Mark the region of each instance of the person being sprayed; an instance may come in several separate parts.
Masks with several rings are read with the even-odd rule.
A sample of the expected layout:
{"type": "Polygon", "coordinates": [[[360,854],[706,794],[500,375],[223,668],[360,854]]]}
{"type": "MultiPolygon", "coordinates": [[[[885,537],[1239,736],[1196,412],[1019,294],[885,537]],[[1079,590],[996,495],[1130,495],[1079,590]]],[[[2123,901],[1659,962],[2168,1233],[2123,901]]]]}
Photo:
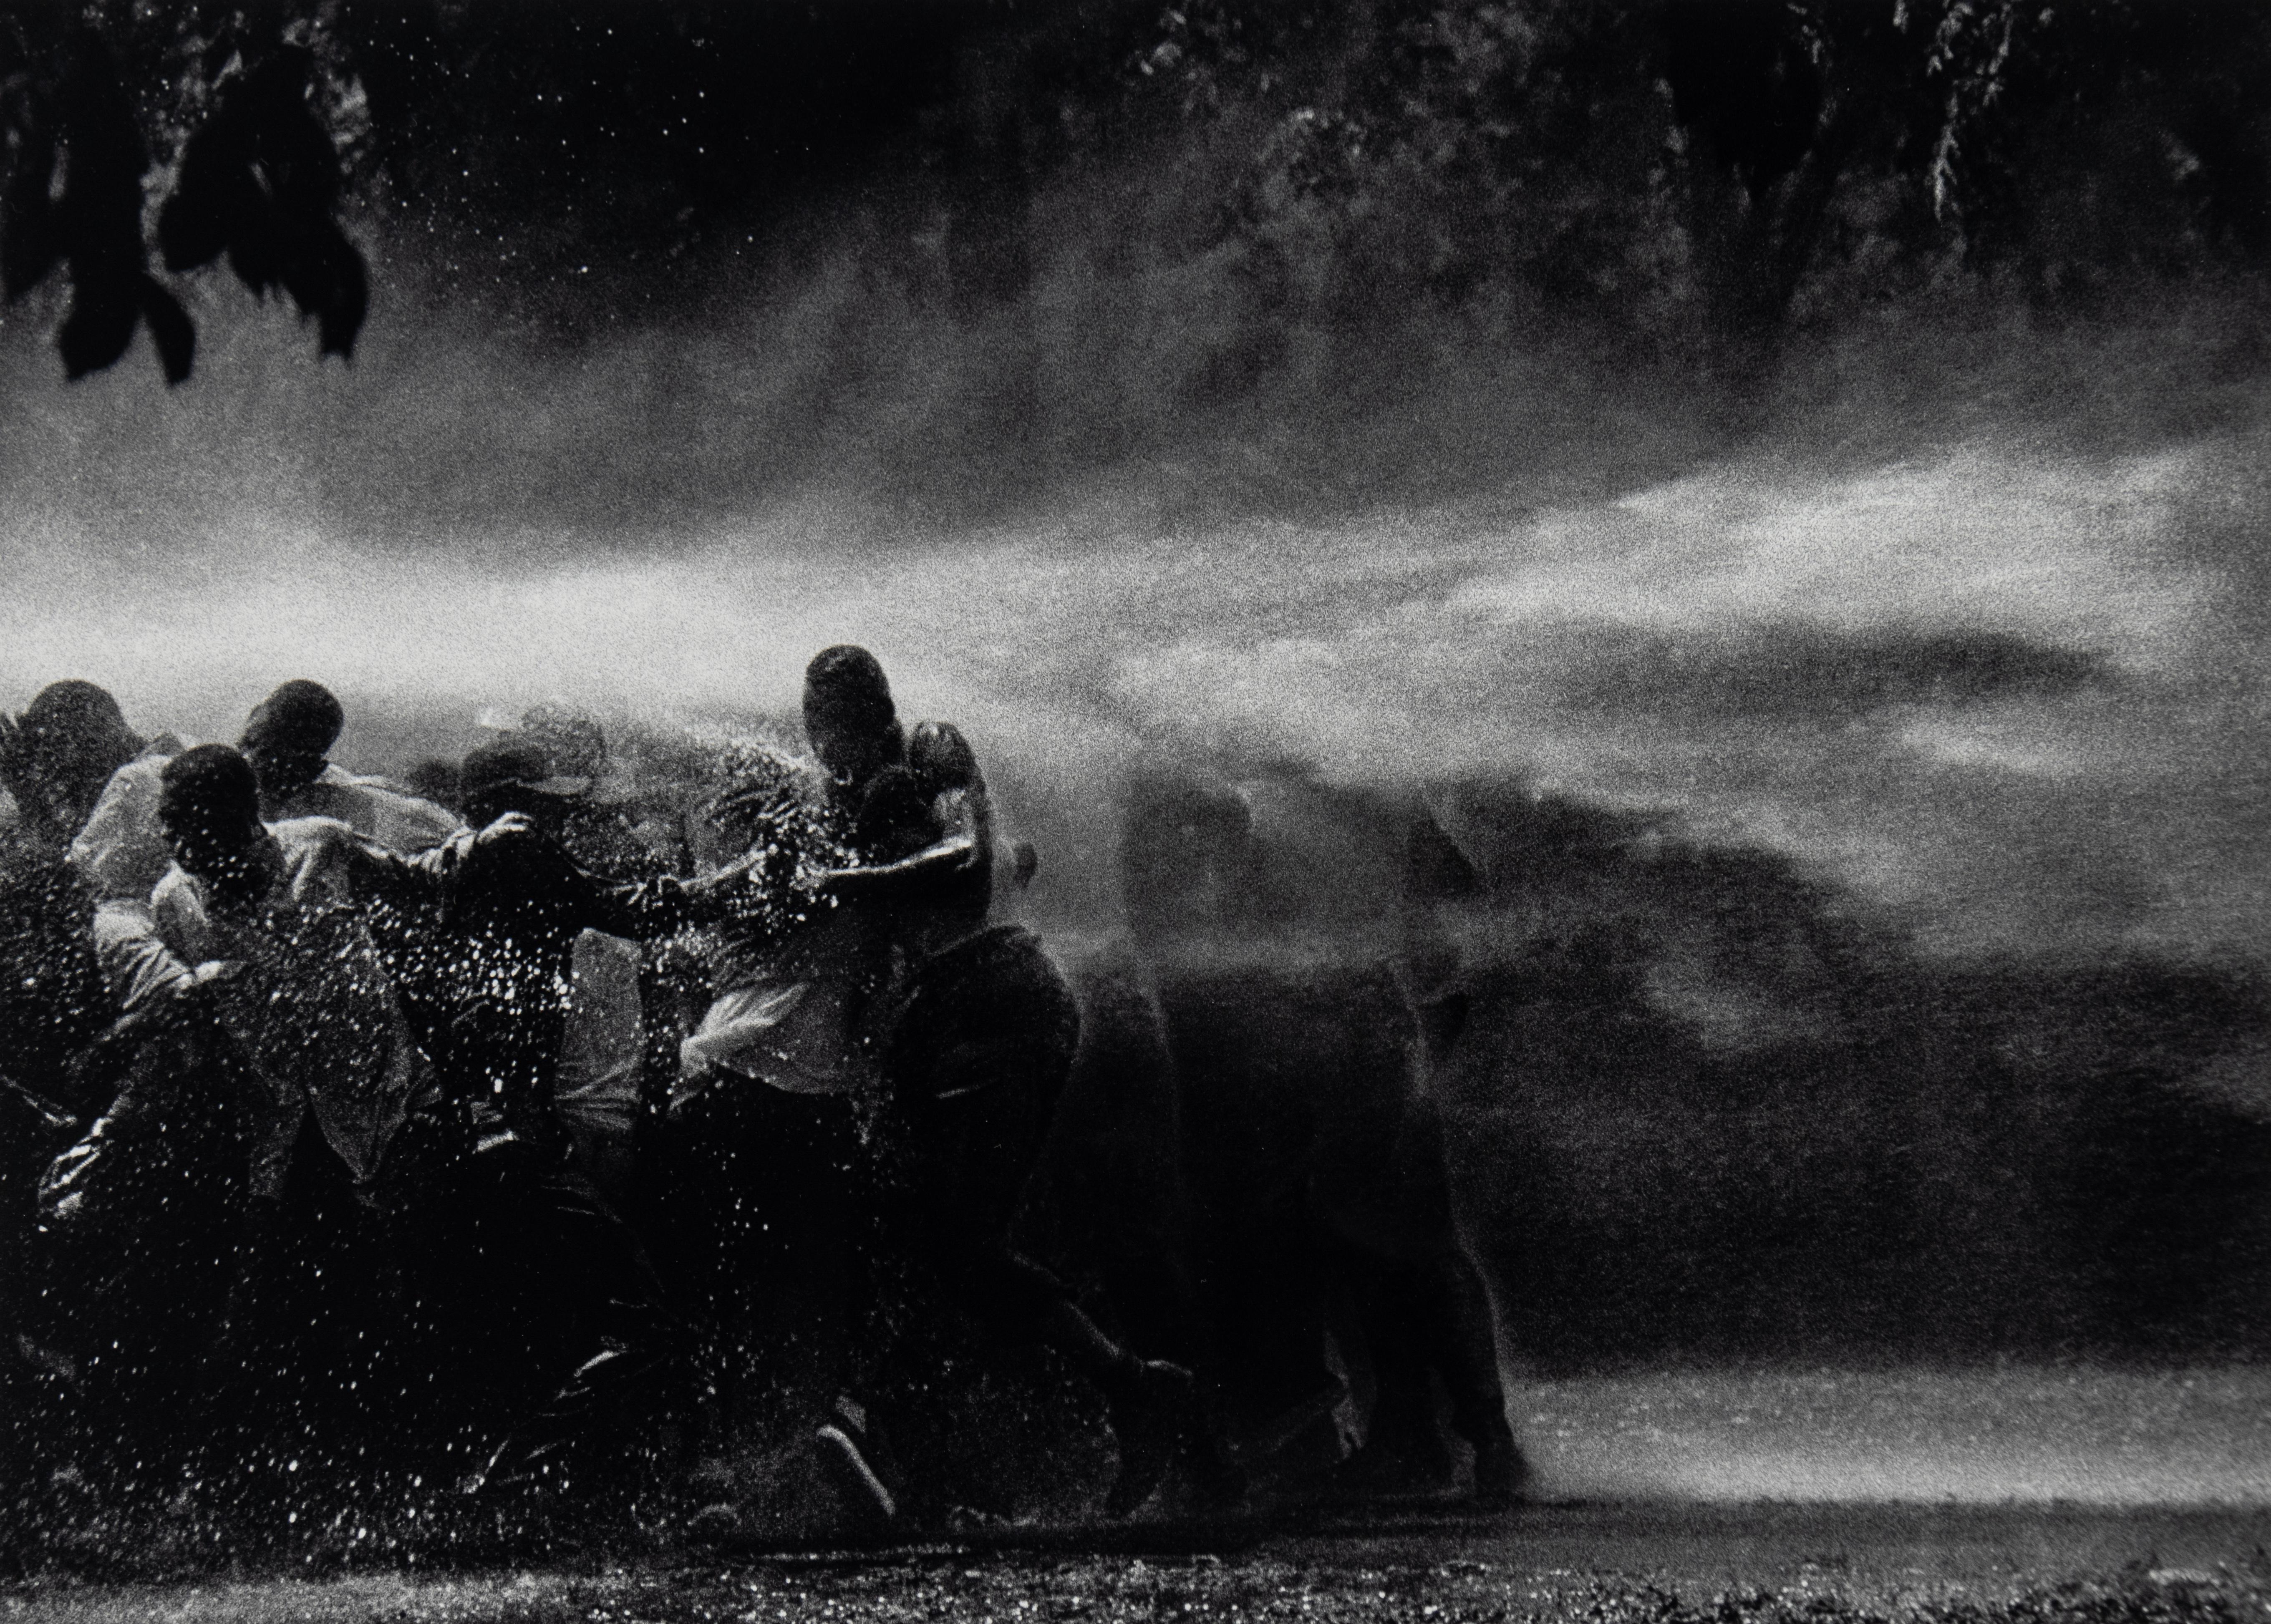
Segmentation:
{"type": "MultiPolygon", "coordinates": [[[[279,1488],[287,1465],[344,1436],[344,1395],[354,1391],[382,1331],[374,1314],[382,1213],[404,1210],[430,1190],[448,1144],[435,1076],[407,1027],[391,979],[357,908],[341,861],[343,827],[319,818],[264,825],[254,769],[235,749],[213,744],[183,752],[164,766],[156,814],[175,859],[146,908],[107,908],[96,919],[96,946],[116,1002],[130,1018],[181,998],[202,997],[253,1084],[245,1121],[247,1201],[237,1270],[208,1385],[202,1473],[225,1479],[251,1462],[256,1479],[279,1488]]],[[[64,1235],[107,1171],[102,1148],[133,1104],[130,1089],[84,1144],[58,1161],[41,1190],[45,1228],[64,1235]]]]}
{"type": "Polygon", "coordinates": [[[0,787],[12,805],[12,816],[0,822],[13,839],[59,855],[86,823],[112,774],[143,751],[145,744],[130,730],[115,698],[92,682],[71,680],[51,683],[39,692],[19,718],[0,717],[0,787]]]}
{"type": "Polygon", "coordinates": [[[649,1255],[574,1155],[578,1136],[561,1108],[560,1083],[598,1029],[619,1039],[626,1135],[639,1056],[636,940],[714,916],[719,891],[741,876],[734,868],[690,885],[666,875],[610,883],[579,867],[560,838],[585,779],[555,773],[538,744],[510,736],[472,752],[460,771],[462,806],[480,825],[410,858],[361,840],[345,848],[349,875],[360,896],[406,913],[428,906],[439,927],[417,960],[421,1002],[437,1012],[434,1041],[445,1096],[469,1118],[473,1140],[448,1203],[420,1236],[434,1265],[422,1277],[424,1322],[462,1378],[450,1396],[486,1413],[526,1414],[465,1483],[471,1492],[594,1487],[610,1476],[603,1447],[633,1445],[639,1427],[684,1408],[684,1333],[649,1255]]]}
{"type": "Polygon", "coordinates": [[[253,708],[246,722],[238,747],[258,777],[263,816],[271,823],[316,816],[339,820],[361,836],[394,851],[416,852],[436,846],[458,829],[460,821],[446,809],[376,779],[355,776],[326,759],[345,726],[344,708],[329,689],[312,681],[298,679],[283,683],[253,708]]]}
{"type": "MultiPolygon", "coordinates": [[[[49,1440],[32,1420],[34,1395],[50,1387],[29,1336],[45,1311],[26,1274],[38,1179],[46,1164],[108,1103],[112,1090],[80,1060],[112,1017],[93,945],[88,898],[64,856],[108,777],[144,749],[110,694],[89,682],[63,681],[43,687],[18,718],[0,713],[0,1497],[49,1440]]],[[[82,1292],[68,1300],[77,1308],[86,1305],[82,1292]]],[[[155,871],[141,882],[145,897],[155,871]]]]}
{"type": "Polygon", "coordinates": [[[904,739],[882,669],[866,651],[842,645],[822,652],[808,667],[802,710],[814,758],[807,763],[761,747],[743,752],[732,786],[689,817],[689,839],[701,865],[736,854],[751,883],[739,887],[711,950],[711,1003],[681,1047],[679,1079],[669,1105],[668,1154],[689,1294],[704,1305],[709,1332],[709,1459],[696,1476],[707,1517],[737,1518],[744,1494],[732,1462],[754,1445],[809,1437],[847,1379],[847,1332],[856,1292],[852,1198],[861,1121],[875,1091],[866,1018],[887,977],[889,943],[873,913],[830,895],[821,876],[855,866],[859,812],[879,776],[904,762],[904,739]]]}
{"type": "Polygon", "coordinates": [[[878,1286],[867,1312],[862,1391],[818,1435],[858,1476],[875,1481],[867,1494],[885,1516],[898,1509],[869,1457],[868,1416],[883,1424],[923,1401],[922,1320],[940,1310],[962,1313],[1000,1342],[1053,1348],[1104,1397],[1121,1456],[1106,1509],[1125,1516],[1149,1498],[1190,1435],[1195,1398],[1190,1372],[1166,1361],[1143,1359],[1110,1337],[1079,1306],[1064,1281],[1018,1248],[1012,1233],[1025,1188],[1040,1158],[1076,1048],[1080,1017],[1068,987],[1031,931],[1014,923],[989,924],[997,866],[1026,884],[1037,864],[1029,846],[998,856],[991,800],[967,740],[951,725],[927,721],[915,729],[904,766],[880,774],[863,801],[860,847],[881,860],[826,875],[826,888],[879,917],[900,957],[897,987],[875,1022],[882,1086],[867,1161],[878,1286]]]}
{"type": "MultiPolygon", "coordinates": [[[[344,726],[344,709],[329,689],[303,678],[280,685],[249,712],[239,748],[260,783],[263,816],[271,823],[307,816],[336,817],[362,836],[397,850],[421,851],[438,844],[458,827],[458,819],[444,808],[376,780],[350,775],[325,759],[344,726]]],[[[71,838],[69,863],[100,906],[145,907],[174,858],[157,816],[163,768],[184,746],[168,734],[136,748],[98,789],[101,793],[71,838]]]]}
{"type": "MultiPolygon", "coordinates": [[[[16,1117],[23,1109],[66,1117],[101,1108],[101,1099],[80,1097],[65,1077],[73,1056],[109,1019],[108,1002],[92,951],[88,890],[70,851],[113,776],[155,766],[176,746],[164,738],[147,746],[129,729],[115,698],[92,682],[65,680],[42,688],[19,719],[0,717],[0,1116],[16,1117]],[[40,1098],[27,1108],[25,1092],[40,1098]]],[[[162,851],[154,867],[141,868],[140,900],[167,865],[162,851]]],[[[11,1134],[5,1139],[11,1151],[34,1142],[11,1134]]],[[[0,1165],[16,1162],[14,1155],[0,1155],[0,1165]]]]}

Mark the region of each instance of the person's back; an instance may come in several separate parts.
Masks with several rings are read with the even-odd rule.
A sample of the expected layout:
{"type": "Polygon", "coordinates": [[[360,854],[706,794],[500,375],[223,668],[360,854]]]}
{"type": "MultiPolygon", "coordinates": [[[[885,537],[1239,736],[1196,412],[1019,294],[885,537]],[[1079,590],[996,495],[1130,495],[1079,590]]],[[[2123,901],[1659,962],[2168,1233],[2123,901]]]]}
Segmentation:
{"type": "Polygon", "coordinates": [[[70,848],[69,860],[73,870],[99,904],[117,901],[145,903],[171,865],[172,857],[156,818],[164,767],[184,747],[168,734],[152,740],[134,758],[115,770],[70,848]]]}
{"type": "Polygon", "coordinates": [[[719,928],[712,951],[712,980],[718,995],[696,1032],[682,1044],[681,1100],[721,1070],[793,1094],[833,1095],[857,1091],[863,1077],[855,1025],[872,986],[876,960],[871,920],[857,910],[840,906],[822,889],[825,875],[853,860],[856,824],[831,802],[824,781],[811,766],[766,750],[746,764],[739,783],[713,803],[703,820],[717,829],[701,843],[716,857],[751,862],[746,884],[734,889],[735,903],[719,928]]]}
{"type": "Polygon", "coordinates": [[[279,806],[279,820],[324,816],[346,824],[358,834],[392,850],[415,853],[438,845],[461,826],[458,817],[446,808],[397,788],[383,779],[351,773],[335,764],[326,764],[322,774],[286,798],[279,806]]]}

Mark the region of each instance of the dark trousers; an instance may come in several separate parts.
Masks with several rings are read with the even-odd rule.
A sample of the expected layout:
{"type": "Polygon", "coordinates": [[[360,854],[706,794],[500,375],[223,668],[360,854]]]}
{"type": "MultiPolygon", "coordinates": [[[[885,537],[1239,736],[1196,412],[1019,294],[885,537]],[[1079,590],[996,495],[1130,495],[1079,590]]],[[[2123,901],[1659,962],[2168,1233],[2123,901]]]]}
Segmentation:
{"type": "Polygon", "coordinates": [[[686,1333],[652,1261],[627,1225],[555,1151],[509,1138],[468,1155],[433,1208],[398,1221],[397,1254],[404,1284],[399,1324],[405,1352],[391,1389],[411,1397],[393,1438],[398,1450],[430,1456],[438,1450],[461,1467],[579,1488],[610,1472],[643,1427],[687,1404],[686,1333]]]}
{"type": "MultiPolygon", "coordinates": [[[[870,1181],[873,1242],[879,1264],[941,1307],[964,1313],[987,1333],[1013,1344],[1039,1340],[1071,1294],[1060,1278],[1016,1248],[1010,1237],[1020,1205],[1047,1137],[1058,1091],[1045,1079],[1011,1075],[945,1099],[905,1091],[879,1126],[870,1181]]],[[[884,1345],[906,1330],[902,1316],[920,1308],[888,1292],[872,1301],[870,1342],[884,1345]]]]}
{"type": "Polygon", "coordinates": [[[853,1173],[860,1140],[851,1102],[843,1097],[790,1094],[751,1079],[724,1080],[659,1136],[661,1218],[666,1274],[696,1319],[711,1449],[724,1449],[734,1435],[808,1424],[843,1387],[848,1374],[850,1320],[865,1264],[853,1236],[853,1173]]]}
{"type": "Polygon", "coordinates": [[[323,1466],[361,1458],[376,1373],[389,1341],[384,1240],[376,1216],[355,1201],[348,1172],[307,1114],[280,1191],[248,1201],[222,1326],[205,1366],[197,1465],[203,1473],[221,1482],[238,1478],[280,1491],[302,1489],[317,1481],[323,1466]]]}

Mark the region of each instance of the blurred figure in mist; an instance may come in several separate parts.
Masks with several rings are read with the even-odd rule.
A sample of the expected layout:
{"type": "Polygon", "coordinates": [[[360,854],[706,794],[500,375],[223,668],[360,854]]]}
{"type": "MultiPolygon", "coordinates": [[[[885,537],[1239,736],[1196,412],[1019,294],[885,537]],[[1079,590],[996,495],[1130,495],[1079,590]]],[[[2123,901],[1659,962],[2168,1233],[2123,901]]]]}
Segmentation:
{"type": "Polygon", "coordinates": [[[903,764],[881,769],[862,801],[859,846],[867,862],[830,878],[832,891],[883,916],[890,933],[896,983],[873,1028],[885,1061],[867,1156],[867,1205],[875,1280],[861,1338],[863,1397],[820,1434],[824,1445],[866,1466],[870,1403],[902,1436],[938,1429],[953,1396],[932,1377],[946,1320],[963,1320],[1006,1347],[1052,1348],[1104,1399],[1121,1460],[1106,1506],[1113,1516],[1135,1510],[1159,1483],[1188,1432],[1193,1379],[1185,1368],[1136,1354],[1082,1308],[1063,1280],[1022,1248],[1013,1232],[1075,1057],[1081,1018],[1068,985],[1028,928],[990,922],[998,875],[1022,887],[1036,866],[1030,848],[999,853],[992,803],[970,744],[953,725],[927,721],[915,729],[903,764]]]}
{"type": "Polygon", "coordinates": [[[1518,1491],[1525,1470],[1507,1420],[1489,1297],[1457,1232],[1433,1075],[1457,1038],[1463,1013],[1455,950],[1434,921],[1438,908],[1478,887],[1478,876],[1424,808],[1376,807],[1290,775],[1235,784],[1207,774],[1165,771],[1137,782],[1128,801],[1120,862],[1143,995],[1112,1001],[1122,1021],[1158,1026],[1113,1039],[1171,1069],[1180,1130],[1176,1152],[1192,1204],[1195,1259],[1210,1323],[1204,1366],[1246,1459],[1294,1476],[1347,1456],[1342,1479],[1367,1491],[1442,1476],[1453,1464],[1435,1442],[1432,1391],[1441,1382],[1454,1434],[1471,1449],[1471,1489],[1479,1499],[1504,1502],[1518,1491]]]}

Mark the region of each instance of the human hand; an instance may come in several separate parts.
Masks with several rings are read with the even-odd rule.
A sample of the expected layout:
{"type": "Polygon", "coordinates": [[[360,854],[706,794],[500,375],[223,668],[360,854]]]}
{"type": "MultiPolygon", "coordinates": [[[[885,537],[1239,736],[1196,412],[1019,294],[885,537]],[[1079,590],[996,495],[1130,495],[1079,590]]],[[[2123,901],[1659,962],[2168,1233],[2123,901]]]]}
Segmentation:
{"type": "Polygon", "coordinates": [[[532,838],[539,832],[537,825],[528,815],[517,811],[503,813],[475,834],[473,844],[477,847],[486,847],[516,839],[532,838]]]}

